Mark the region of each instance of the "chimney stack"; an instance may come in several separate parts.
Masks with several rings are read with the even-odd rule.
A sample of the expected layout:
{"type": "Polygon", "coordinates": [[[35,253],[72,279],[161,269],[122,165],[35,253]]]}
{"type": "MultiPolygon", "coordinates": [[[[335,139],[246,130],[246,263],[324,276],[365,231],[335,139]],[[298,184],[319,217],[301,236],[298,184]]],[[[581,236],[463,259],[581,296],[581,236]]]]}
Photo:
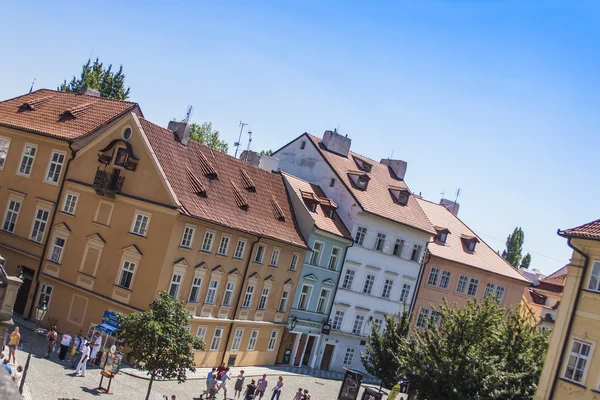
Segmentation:
{"type": "Polygon", "coordinates": [[[457,216],[460,207],[459,203],[446,199],[442,198],[440,201],[440,205],[442,205],[445,207],[456,216],[457,216]]]}
{"type": "Polygon", "coordinates": [[[78,92],[79,94],[91,96],[96,97],[100,97],[100,92],[97,90],[90,88],[89,87],[84,85],[84,86],[81,87],[78,92]]]}
{"type": "Polygon", "coordinates": [[[240,155],[239,159],[252,165],[256,167],[259,167],[259,163],[261,158],[260,154],[254,151],[250,150],[244,150],[240,155]]]}
{"type": "Polygon", "coordinates": [[[261,156],[260,159],[258,167],[269,172],[278,171],[279,167],[279,159],[275,157],[265,156],[261,156]]]}
{"type": "Polygon", "coordinates": [[[326,149],[341,156],[346,157],[348,156],[351,144],[351,140],[347,136],[343,136],[336,132],[328,130],[324,132],[322,142],[326,149]]]}
{"type": "Polygon", "coordinates": [[[389,159],[381,159],[380,163],[388,166],[399,180],[404,180],[407,168],[407,162],[402,160],[397,160],[387,158],[389,159]]]}
{"type": "Polygon", "coordinates": [[[185,146],[188,144],[190,135],[191,127],[185,122],[169,121],[168,125],[168,129],[174,132],[177,136],[181,144],[185,146]]]}

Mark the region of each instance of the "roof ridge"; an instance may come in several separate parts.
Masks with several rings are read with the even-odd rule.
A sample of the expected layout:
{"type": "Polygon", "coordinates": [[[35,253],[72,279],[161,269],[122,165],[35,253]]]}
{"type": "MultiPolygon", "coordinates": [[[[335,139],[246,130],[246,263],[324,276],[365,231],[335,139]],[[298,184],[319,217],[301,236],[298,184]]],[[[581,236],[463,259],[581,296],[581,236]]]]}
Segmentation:
{"type": "Polygon", "coordinates": [[[95,96],[74,92],[55,90],[45,88],[41,88],[31,93],[24,95],[25,96],[40,91],[46,91],[59,94],[59,95],[72,96],[77,96],[84,97],[92,99],[99,99],[105,101],[124,103],[134,104],[140,106],[137,102],[126,100],[121,100],[107,97],[95,96]]]}

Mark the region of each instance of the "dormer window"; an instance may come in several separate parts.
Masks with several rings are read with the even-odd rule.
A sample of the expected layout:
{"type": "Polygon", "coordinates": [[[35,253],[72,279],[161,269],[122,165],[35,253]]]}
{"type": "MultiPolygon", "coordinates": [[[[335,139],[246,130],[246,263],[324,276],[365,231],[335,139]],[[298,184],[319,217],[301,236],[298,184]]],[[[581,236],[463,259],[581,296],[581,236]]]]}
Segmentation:
{"type": "Polygon", "coordinates": [[[407,205],[411,194],[409,190],[405,188],[393,186],[391,186],[388,188],[395,202],[400,205],[405,206],[407,205]]]}
{"type": "Polygon", "coordinates": [[[333,219],[334,214],[335,210],[332,208],[326,208],[326,212],[325,213],[328,218],[333,219]]]}
{"type": "Polygon", "coordinates": [[[316,212],[317,210],[317,204],[315,203],[311,203],[309,207],[311,212],[316,212]]]}
{"type": "Polygon", "coordinates": [[[317,206],[320,202],[320,199],[312,192],[304,191],[300,191],[303,200],[308,209],[312,212],[317,212],[317,206]]]}
{"type": "Polygon", "coordinates": [[[372,164],[368,163],[365,161],[357,157],[355,157],[353,156],[355,162],[358,168],[362,171],[367,172],[371,172],[372,168],[372,164]]]}
{"type": "Polygon", "coordinates": [[[440,232],[438,235],[438,239],[440,243],[444,243],[445,245],[447,238],[448,232],[446,231],[444,232],[440,232]]]}
{"type": "Polygon", "coordinates": [[[475,251],[476,245],[479,241],[478,237],[466,235],[462,235],[461,238],[462,242],[465,247],[466,251],[471,252],[471,253],[475,251]]]}
{"type": "Polygon", "coordinates": [[[357,182],[357,186],[359,189],[366,190],[366,188],[368,184],[368,179],[364,176],[359,176],[357,182]]]}
{"type": "Polygon", "coordinates": [[[467,245],[467,249],[471,252],[474,252],[476,244],[476,242],[474,241],[469,241],[467,245]]]}
{"type": "Polygon", "coordinates": [[[450,231],[446,228],[435,226],[434,228],[436,229],[437,233],[436,238],[439,243],[444,244],[446,243],[448,235],[450,234],[450,231]]]}

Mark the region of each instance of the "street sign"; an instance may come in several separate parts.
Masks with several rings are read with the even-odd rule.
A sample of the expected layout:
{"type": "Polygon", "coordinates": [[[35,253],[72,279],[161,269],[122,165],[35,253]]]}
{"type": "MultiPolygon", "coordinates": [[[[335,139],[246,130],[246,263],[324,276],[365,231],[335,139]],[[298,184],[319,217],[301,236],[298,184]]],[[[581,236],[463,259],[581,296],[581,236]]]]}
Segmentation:
{"type": "Polygon", "coordinates": [[[331,325],[328,323],[324,323],[322,327],[321,332],[324,335],[329,335],[331,330],[331,325]]]}

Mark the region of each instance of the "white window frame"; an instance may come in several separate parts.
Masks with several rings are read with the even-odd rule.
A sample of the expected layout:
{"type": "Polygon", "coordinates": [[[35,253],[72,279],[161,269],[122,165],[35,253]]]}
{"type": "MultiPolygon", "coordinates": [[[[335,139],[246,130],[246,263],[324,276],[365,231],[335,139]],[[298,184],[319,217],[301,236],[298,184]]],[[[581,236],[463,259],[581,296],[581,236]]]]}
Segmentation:
{"type": "Polygon", "coordinates": [[[392,251],[392,255],[401,258],[403,251],[404,248],[406,243],[405,242],[403,239],[397,238],[394,244],[394,247],[392,251]]]}
{"type": "Polygon", "coordinates": [[[467,292],[469,282],[469,278],[464,275],[460,275],[457,284],[456,292],[462,294],[466,294],[467,292]],[[462,291],[461,289],[460,291],[461,287],[462,285],[462,291]]]}
{"type": "Polygon", "coordinates": [[[277,341],[279,333],[279,329],[273,329],[269,340],[267,351],[274,351],[277,341]]]}
{"type": "Polygon", "coordinates": [[[384,283],[382,290],[382,294],[381,297],[386,299],[390,299],[391,294],[394,282],[394,279],[389,278],[385,278],[384,283]]]}
{"type": "Polygon", "coordinates": [[[63,212],[70,215],[75,215],[78,202],[79,198],[79,193],[71,192],[72,191],[67,191],[65,195],[62,208],[62,212],[63,212]],[[71,206],[72,204],[72,211],[70,211],[71,206]],[[68,201],[73,199],[74,197],[74,201],[68,201]]]}
{"type": "Polygon", "coordinates": [[[222,306],[225,307],[229,307],[231,306],[231,302],[233,298],[233,294],[235,286],[235,283],[231,281],[226,282],[226,286],[222,302],[222,306]]]}
{"type": "Polygon", "coordinates": [[[196,229],[196,225],[190,224],[186,224],[183,231],[182,238],[180,243],[180,247],[187,249],[191,249],[192,247],[196,229]]]}
{"type": "Polygon", "coordinates": [[[46,301],[46,305],[49,310],[50,306],[50,305],[54,291],[54,287],[53,286],[46,283],[43,283],[38,294],[38,298],[37,305],[41,304],[42,298],[46,301]],[[47,288],[50,288],[50,293],[47,293],[47,288]]]}
{"type": "Polygon", "coordinates": [[[342,279],[342,284],[341,286],[343,289],[352,290],[353,285],[355,277],[356,277],[356,270],[349,268],[347,268],[342,279]]]}
{"type": "Polygon", "coordinates": [[[209,285],[206,296],[205,300],[205,304],[210,305],[214,305],[216,300],[218,287],[220,281],[216,279],[212,279],[209,283],[209,285]],[[209,300],[210,297],[210,302],[209,300]]]}
{"type": "Polygon", "coordinates": [[[291,259],[289,269],[291,271],[296,271],[298,261],[300,257],[299,253],[294,252],[291,259]]]}
{"type": "Polygon", "coordinates": [[[9,197],[8,199],[7,206],[4,217],[2,225],[2,230],[11,233],[15,232],[18,220],[23,203],[21,199],[9,197]],[[10,209],[11,202],[19,206],[16,211],[10,209]],[[11,214],[11,218],[7,228],[4,227],[7,223],[7,219],[9,215],[9,211],[11,214]],[[12,215],[15,215],[13,222],[12,220],[12,215]],[[12,222],[12,226],[13,225],[12,229],[9,229],[12,222]]]}
{"type": "Polygon", "coordinates": [[[380,233],[378,233],[375,241],[374,250],[379,252],[383,252],[384,250],[386,238],[386,234],[380,233]]]}
{"type": "Polygon", "coordinates": [[[231,236],[223,234],[222,234],[217,251],[217,255],[226,256],[228,252],[231,236]]]}
{"type": "Polygon", "coordinates": [[[347,347],[345,353],[344,352],[344,357],[342,361],[342,365],[347,366],[352,366],[355,356],[356,352],[356,348],[354,347],[347,347]]]}
{"type": "Polygon", "coordinates": [[[35,210],[33,222],[29,238],[33,241],[39,243],[43,243],[46,232],[48,227],[51,211],[49,208],[38,205],[35,210]],[[47,213],[46,221],[38,218],[38,212],[47,213]],[[37,224],[37,229],[35,228],[37,224]],[[39,240],[36,239],[39,237],[39,240]],[[41,238],[40,236],[41,231],[41,238]]]}
{"type": "Polygon", "coordinates": [[[125,258],[121,262],[121,266],[118,274],[116,283],[119,287],[131,290],[133,285],[138,262],[125,258]],[[128,286],[121,285],[122,275],[123,277],[124,273],[131,273],[131,278],[128,286]],[[125,263],[128,263],[130,266],[133,265],[133,269],[125,269],[125,263]]]}
{"type": "Polygon", "coordinates": [[[266,307],[270,290],[271,289],[267,287],[263,287],[259,301],[258,307],[257,308],[258,310],[262,310],[266,309],[266,307]]]}
{"type": "Polygon", "coordinates": [[[337,271],[340,258],[341,258],[342,250],[340,247],[334,246],[333,245],[328,264],[328,269],[332,271],[337,271]],[[337,251],[337,255],[333,253],[337,251]],[[333,267],[332,264],[332,260],[333,262],[333,267]]]}
{"type": "Polygon", "coordinates": [[[4,168],[6,164],[6,160],[9,152],[10,151],[11,139],[7,137],[1,136],[0,137],[0,171],[4,170],[4,168]],[[3,155],[4,147],[3,143],[6,143],[6,149],[3,155]],[[4,156],[4,158],[1,157],[4,156]]]}
{"type": "Polygon", "coordinates": [[[259,244],[257,247],[254,258],[254,263],[261,264],[263,263],[264,257],[266,250],[266,245],[262,244],[259,244]]]}
{"type": "Polygon", "coordinates": [[[281,296],[277,311],[278,312],[286,312],[287,305],[289,298],[290,291],[286,289],[285,288],[282,292],[282,296],[281,296]]]}
{"type": "Polygon", "coordinates": [[[499,284],[496,288],[495,295],[498,302],[499,303],[501,304],[503,301],[506,291],[506,290],[504,286],[499,286],[499,284]]]}
{"type": "Polygon", "coordinates": [[[148,232],[151,219],[151,214],[149,213],[136,210],[130,231],[132,234],[143,237],[147,237],[148,232]],[[141,229],[143,227],[143,231],[139,230],[136,231],[136,225],[138,220],[138,216],[142,217],[139,228],[141,229]],[[146,218],[145,227],[143,226],[144,222],[144,217],[146,218]]]}
{"type": "Polygon", "coordinates": [[[247,308],[245,309],[251,308],[254,292],[256,288],[256,286],[252,284],[249,284],[244,294],[244,300],[243,298],[242,308],[247,308]],[[251,290],[249,289],[252,288],[251,290]]]}
{"type": "Polygon", "coordinates": [[[448,289],[451,282],[452,274],[452,272],[443,270],[440,272],[442,272],[439,282],[439,287],[443,289],[448,289]]]}
{"type": "Polygon", "coordinates": [[[353,322],[352,330],[352,334],[362,336],[362,333],[364,329],[364,324],[366,319],[366,315],[361,313],[357,313],[353,322]],[[360,319],[360,325],[357,333],[357,323],[360,319]]]}
{"type": "Polygon", "coordinates": [[[297,304],[296,308],[299,310],[303,310],[304,311],[308,310],[309,304],[310,304],[310,300],[314,286],[312,285],[306,284],[301,285],[301,290],[299,295],[297,304]],[[302,301],[304,297],[305,301],[306,299],[304,308],[301,307],[302,301]],[[304,288],[306,287],[310,288],[309,289],[308,293],[304,293],[304,288]]]}
{"type": "Polygon", "coordinates": [[[325,246],[324,242],[318,241],[315,240],[311,249],[310,258],[309,264],[315,266],[319,266],[320,264],[322,254],[325,246]],[[315,246],[316,247],[320,246],[320,247],[319,251],[315,250],[315,246]]]}
{"type": "Polygon", "coordinates": [[[483,295],[483,299],[485,299],[489,293],[491,293],[495,295],[495,291],[496,287],[495,285],[489,282],[487,282],[485,287],[483,295]]]}
{"type": "Polygon", "coordinates": [[[370,273],[366,273],[365,280],[363,286],[362,293],[370,295],[372,293],[376,278],[376,275],[370,273]]]}
{"type": "Polygon", "coordinates": [[[202,325],[197,327],[196,337],[197,337],[203,341],[204,343],[205,341],[206,335],[208,326],[202,326],[202,325]]]}
{"type": "Polygon", "coordinates": [[[562,378],[568,381],[580,384],[584,384],[586,377],[589,365],[592,358],[593,348],[593,344],[577,339],[572,339],[570,348],[568,356],[565,361],[565,365],[563,369],[562,378]],[[579,365],[579,361],[584,360],[585,364],[582,370],[581,375],[581,380],[573,379],[576,371],[582,368],[574,368],[571,378],[567,377],[567,372],[571,359],[571,357],[575,357],[575,366],[579,365]],[[580,352],[583,346],[588,346],[588,351],[587,356],[580,352]],[[573,347],[578,342],[580,350],[578,352],[574,352],[573,347]]]}
{"type": "Polygon", "coordinates": [[[51,153],[49,161],[44,180],[44,182],[49,184],[56,185],[60,182],[60,178],[62,174],[66,158],[67,153],[63,151],[53,149],[51,153]],[[57,179],[55,181],[49,178],[50,171],[54,166],[53,177],[56,176],[57,179]],[[55,154],[59,157],[62,156],[62,162],[55,161],[54,158],[55,154]],[[58,168],[58,176],[55,175],[58,168]]]}
{"type": "Polygon", "coordinates": [[[418,318],[416,323],[416,327],[424,329],[428,328],[428,324],[430,316],[430,310],[426,308],[421,308],[420,313],[419,311],[418,318]]]}
{"type": "Polygon", "coordinates": [[[428,278],[427,285],[433,286],[437,286],[439,281],[440,273],[440,269],[438,268],[431,268],[429,274],[428,278]]]}
{"type": "Polygon", "coordinates": [[[467,291],[467,295],[469,296],[476,297],[478,292],[479,280],[480,279],[471,278],[469,282],[469,285],[467,291]],[[474,292],[473,294],[469,293],[471,292],[471,287],[474,286],[475,288],[474,292]]]}
{"type": "Polygon", "coordinates": [[[246,328],[241,327],[237,327],[235,332],[231,347],[231,351],[239,351],[240,345],[243,338],[244,330],[246,328]]]}
{"type": "Polygon", "coordinates": [[[212,243],[213,245],[215,235],[215,231],[207,229],[203,238],[201,249],[202,252],[205,252],[210,253],[212,248],[212,243]]]}
{"type": "MultiPolygon", "coordinates": [[[[38,145],[26,142],[24,145],[22,155],[19,163],[17,166],[17,170],[16,174],[25,177],[29,178],[33,169],[38,153],[38,145]],[[23,164],[23,162],[26,157],[31,159],[31,163],[29,166],[29,173],[21,172],[21,167],[23,164]],[[24,154],[29,147],[35,150],[33,156],[24,154]]],[[[28,167],[26,165],[25,169],[28,167]]]]}
{"type": "Polygon", "coordinates": [[[255,351],[257,341],[259,333],[259,329],[257,328],[253,328],[255,329],[252,329],[250,337],[248,343],[247,350],[250,351],[255,351]]]}
{"type": "Polygon", "coordinates": [[[178,300],[181,289],[181,288],[183,281],[183,274],[179,272],[174,272],[172,276],[172,279],[169,286],[169,290],[168,292],[172,297],[173,299],[178,300]],[[175,293],[171,294],[171,291],[174,285],[176,286],[175,293]],[[178,279],[175,278],[178,277],[178,279]]]}
{"type": "Polygon", "coordinates": [[[415,262],[420,263],[423,251],[423,247],[422,246],[418,244],[414,244],[413,247],[413,251],[411,252],[411,256],[410,260],[415,262]]]}
{"type": "Polygon", "coordinates": [[[340,309],[336,309],[333,313],[333,317],[332,322],[331,329],[337,331],[341,331],[342,326],[345,315],[345,310],[340,309]]]}
{"type": "Polygon", "coordinates": [[[202,278],[198,276],[194,276],[192,280],[192,284],[190,289],[190,293],[188,302],[193,303],[198,303],[201,290],[202,282],[202,278]],[[197,289],[195,299],[193,299],[194,288],[196,288],[197,289]]]}
{"type": "Polygon", "coordinates": [[[331,295],[331,289],[321,288],[317,305],[316,312],[322,314],[326,314],[330,297],[331,295]],[[324,296],[323,297],[323,292],[327,292],[328,293],[324,296]]]}
{"type": "Polygon", "coordinates": [[[238,241],[236,245],[236,249],[235,249],[233,258],[236,259],[243,259],[244,254],[247,241],[244,239],[238,239],[238,241]]]}
{"type": "Polygon", "coordinates": [[[411,285],[409,284],[404,283],[401,290],[399,301],[401,303],[407,303],[410,293],[411,289],[411,285]]]}
{"type": "Polygon", "coordinates": [[[367,228],[362,226],[358,226],[357,229],[356,233],[354,236],[354,243],[360,246],[364,246],[364,241],[366,237],[368,232],[367,228]]]}
{"type": "Polygon", "coordinates": [[[60,232],[55,232],[52,239],[48,253],[47,259],[57,264],[61,264],[65,249],[67,241],[67,235],[59,233],[60,232]],[[56,245],[56,240],[60,238],[63,242],[62,247],[56,245]],[[54,259],[55,249],[56,248],[60,249],[58,255],[58,259],[54,259]]]}
{"type": "Polygon", "coordinates": [[[590,271],[590,274],[588,282],[587,289],[588,290],[596,292],[600,292],[600,261],[596,260],[594,260],[593,265],[590,271]]]}
{"type": "Polygon", "coordinates": [[[276,247],[274,247],[272,251],[271,260],[270,258],[269,266],[273,267],[277,267],[281,251],[280,248],[276,247]]]}
{"type": "Polygon", "coordinates": [[[220,346],[221,340],[223,336],[224,328],[222,327],[216,327],[213,336],[212,341],[211,339],[210,351],[218,351],[220,346]]]}

